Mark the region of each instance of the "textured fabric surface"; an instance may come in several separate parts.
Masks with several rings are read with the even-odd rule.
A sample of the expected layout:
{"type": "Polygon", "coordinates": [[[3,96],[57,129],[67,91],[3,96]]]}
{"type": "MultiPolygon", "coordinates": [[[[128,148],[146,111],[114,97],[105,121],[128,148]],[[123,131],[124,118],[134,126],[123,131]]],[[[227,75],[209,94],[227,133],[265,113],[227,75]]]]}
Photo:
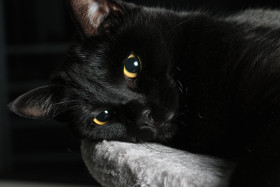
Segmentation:
{"type": "Polygon", "coordinates": [[[128,187],[139,186],[143,187],[154,186],[165,187],[163,186],[178,187],[186,187],[191,186],[200,187],[216,187],[227,186],[228,179],[231,171],[232,165],[222,160],[216,158],[193,154],[157,144],[138,144],[119,142],[114,141],[110,142],[104,141],[96,144],[85,141],[83,141],[81,147],[82,155],[85,163],[90,173],[102,186],[111,187],[128,187]]]}

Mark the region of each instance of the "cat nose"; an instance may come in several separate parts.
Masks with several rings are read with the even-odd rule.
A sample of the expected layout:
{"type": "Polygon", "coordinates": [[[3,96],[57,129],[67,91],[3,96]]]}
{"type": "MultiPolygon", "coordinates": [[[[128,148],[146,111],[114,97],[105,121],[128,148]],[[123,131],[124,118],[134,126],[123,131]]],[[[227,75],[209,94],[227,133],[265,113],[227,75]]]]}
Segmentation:
{"type": "Polygon", "coordinates": [[[144,110],[142,114],[143,114],[143,121],[145,125],[150,126],[156,127],[161,126],[162,123],[158,122],[160,121],[156,121],[152,114],[151,110],[144,110]]]}
{"type": "Polygon", "coordinates": [[[144,124],[148,126],[152,126],[157,127],[164,125],[168,122],[172,121],[172,120],[174,117],[174,112],[170,112],[166,114],[163,116],[158,115],[158,117],[156,114],[152,114],[152,111],[149,109],[147,109],[142,112],[142,119],[144,124]]]}

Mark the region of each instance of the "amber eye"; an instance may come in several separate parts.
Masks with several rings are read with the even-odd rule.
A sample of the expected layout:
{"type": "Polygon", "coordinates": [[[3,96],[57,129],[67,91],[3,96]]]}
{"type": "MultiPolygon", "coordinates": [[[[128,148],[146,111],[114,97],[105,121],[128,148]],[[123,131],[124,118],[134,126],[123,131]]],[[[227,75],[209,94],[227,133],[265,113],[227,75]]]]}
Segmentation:
{"type": "Polygon", "coordinates": [[[103,110],[105,111],[100,112],[93,120],[94,123],[101,126],[104,125],[105,125],[111,120],[113,115],[111,114],[113,113],[108,110],[103,110]]]}
{"type": "Polygon", "coordinates": [[[138,76],[141,70],[141,63],[140,59],[136,55],[132,53],[127,59],[125,62],[124,69],[124,74],[127,78],[134,79],[138,76]]]}

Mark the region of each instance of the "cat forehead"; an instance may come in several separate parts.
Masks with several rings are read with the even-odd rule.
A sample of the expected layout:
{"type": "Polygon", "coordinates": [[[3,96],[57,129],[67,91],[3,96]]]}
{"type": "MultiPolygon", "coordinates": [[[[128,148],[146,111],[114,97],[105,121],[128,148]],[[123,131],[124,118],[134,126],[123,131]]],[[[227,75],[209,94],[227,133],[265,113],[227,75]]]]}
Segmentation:
{"type": "MultiPolygon", "coordinates": [[[[118,28],[116,33],[88,38],[87,40],[78,42],[71,47],[64,63],[59,70],[53,77],[52,81],[62,82],[62,84],[68,84],[74,87],[81,88],[93,93],[101,98],[105,97],[104,93],[109,93],[111,92],[118,93],[118,97],[122,98],[126,97],[123,93],[128,92],[130,95],[130,91],[128,88],[123,75],[123,67],[125,59],[129,56],[131,52],[138,52],[141,58],[144,56],[148,56],[149,62],[152,62],[155,55],[158,58],[161,66],[167,59],[164,55],[168,54],[167,52],[162,50],[164,46],[162,42],[160,23],[154,24],[150,24],[156,22],[157,18],[156,14],[149,9],[147,10],[143,9],[132,16],[127,16],[122,24],[118,28]],[[122,90],[122,93],[114,92],[115,89],[122,90]],[[161,55],[164,61],[160,61],[160,57],[161,55]]],[[[153,63],[147,63],[148,66],[152,66],[153,63]]]]}
{"type": "Polygon", "coordinates": [[[123,79],[123,71],[125,60],[134,52],[141,60],[142,65],[151,69],[156,66],[158,69],[168,62],[168,50],[165,44],[164,38],[148,25],[149,29],[143,30],[133,27],[126,29],[121,33],[115,35],[102,38],[96,37],[88,40],[83,43],[75,44],[70,51],[64,64],[61,69],[62,74],[62,78],[69,77],[72,79],[89,80],[96,83],[101,82],[118,81],[123,79]]]}

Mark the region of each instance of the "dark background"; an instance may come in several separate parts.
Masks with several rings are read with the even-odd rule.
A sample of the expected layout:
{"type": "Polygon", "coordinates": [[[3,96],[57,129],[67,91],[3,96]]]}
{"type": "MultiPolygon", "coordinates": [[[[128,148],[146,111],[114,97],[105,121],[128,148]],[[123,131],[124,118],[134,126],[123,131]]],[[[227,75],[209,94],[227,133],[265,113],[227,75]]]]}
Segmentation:
{"type": "MultiPolygon", "coordinates": [[[[70,20],[66,9],[64,5],[64,0],[0,0],[0,116],[0,180],[33,181],[40,182],[74,184],[97,184],[89,175],[81,159],[79,151],[79,143],[71,134],[65,124],[60,124],[52,120],[42,121],[36,121],[21,118],[6,110],[7,103],[26,91],[45,84],[48,77],[57,64],[61,63],[67,50],[75,29],[70,20]]],[[[274,0],[193,0],[135,0],[134,2],[141,4],[165,7],[170,7],[177,10],[201,8],[205,10],[210,10],[215,13],[229,13],[247,8],[261,7],[272,8],[280,8],[280,0],[274,0]]]]}

